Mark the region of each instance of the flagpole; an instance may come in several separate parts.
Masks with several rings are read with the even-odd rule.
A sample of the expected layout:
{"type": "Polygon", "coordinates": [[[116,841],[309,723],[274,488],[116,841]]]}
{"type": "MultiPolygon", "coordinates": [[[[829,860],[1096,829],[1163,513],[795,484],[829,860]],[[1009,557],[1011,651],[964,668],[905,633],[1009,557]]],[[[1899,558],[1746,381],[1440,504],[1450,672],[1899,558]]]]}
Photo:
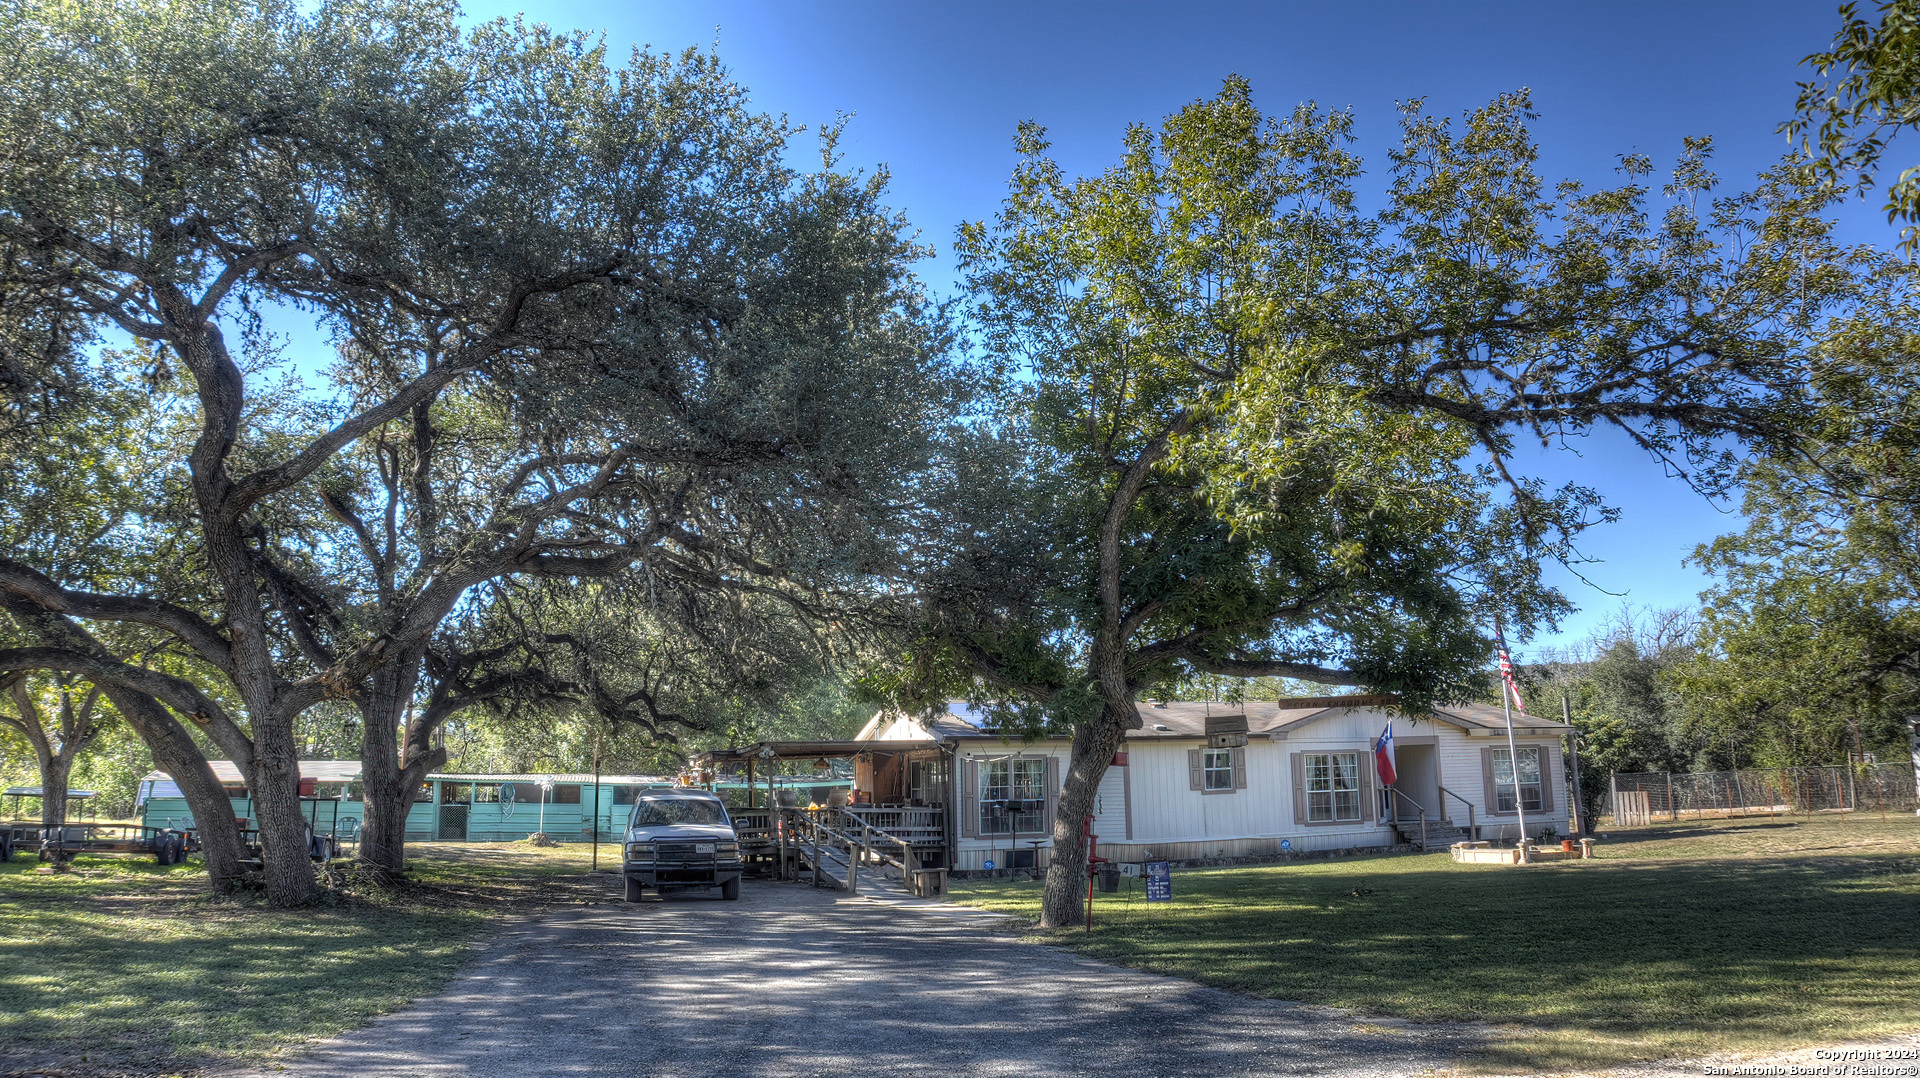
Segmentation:
{"type": "Polygon", "coordinates": [[[1519,836],[1516,844],[1520,863],[1527,863],[1525,816],[1518,771],[1518,755],[1512,716],[1512,697],[1517,691],[1517,687],[1511,675],[1511,659],[1504,640],[1504,633],[1496,618],[1496,631],[1500,650],[1502,698],[1510,760],[1510,770],[1513,782],[1519,836]]]}
{"type": "Polygon", "coordinates": [[[1520,863],[1527,863],[1527,858],[1525,842],[1526,832],[1524,809],[1518,777],[1518,757],[1511,709],[1510,686],[1502,681],[1503,708],[1505,712],[1507,741],[1508,741],[1519,831],[1518,849],[1520,863]]]}

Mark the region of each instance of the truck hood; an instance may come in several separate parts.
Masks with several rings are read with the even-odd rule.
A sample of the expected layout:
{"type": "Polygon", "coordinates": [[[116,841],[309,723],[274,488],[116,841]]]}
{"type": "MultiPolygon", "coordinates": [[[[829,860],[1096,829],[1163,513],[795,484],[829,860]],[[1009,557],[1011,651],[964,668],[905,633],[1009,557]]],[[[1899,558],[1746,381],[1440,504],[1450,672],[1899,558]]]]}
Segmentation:
{"type": "Polygon", "coordinates": [[[627,842],[672,841],[735,841],[736,836],[731,827],[720,825],[680,824],[635,828],[629,830],[627,842]]]}

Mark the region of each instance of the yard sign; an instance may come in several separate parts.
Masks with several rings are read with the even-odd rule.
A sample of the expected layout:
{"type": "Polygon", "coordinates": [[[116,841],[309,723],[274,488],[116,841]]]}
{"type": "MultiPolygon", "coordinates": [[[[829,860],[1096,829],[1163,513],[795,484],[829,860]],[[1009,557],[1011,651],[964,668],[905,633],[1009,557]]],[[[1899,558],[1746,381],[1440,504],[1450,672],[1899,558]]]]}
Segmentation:
{"type": "Polygon", "coordinates": [[[1148,902],[1169,901],[1172,896],[1170,869],[1170,863],[1166,861],[1155,861],[1146,863],[1146,896],[1148,902]]]}

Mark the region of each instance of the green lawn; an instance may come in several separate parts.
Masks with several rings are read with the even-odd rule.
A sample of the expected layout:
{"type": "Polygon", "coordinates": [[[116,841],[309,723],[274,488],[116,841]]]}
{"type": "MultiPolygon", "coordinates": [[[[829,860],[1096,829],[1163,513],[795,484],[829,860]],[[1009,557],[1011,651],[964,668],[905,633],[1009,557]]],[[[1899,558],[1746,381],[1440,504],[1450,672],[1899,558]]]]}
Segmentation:
{"type": "MultiPolygon", "coordinates": [[[[1445,853],[1305,861],[1273,866],[1175,870],[1174,901],[1148,907],[1140,897],[1098,896],[1095,930],[1046,936],[1091,956],[1252,994],[1429,1022],[1487,1021],[1507,1032],[1487,1066],[1549,1069],[1725,1051],[1750,1052],[1920,1030],[1920,819],[1890,818],[1736,819],[1613,834],[1595,860],[1516,867],[1454,865],[1445,853]]],[[[1036,915],[1037,883],[964,880],[952,888],[960,902],[1029,917],[1036,915]]]]}
{"type": "Polygon", "coordinates": [[[62,1073],[188,1071],[231,1060],[259,1060],[305,1039],[336,1033],[440,988],[466,957],[473,939],[500,916],[579,895],[574,880],[588,868],[584,852],[514,847],[431,848],[413,867],[411,885],[394,891],[346,890],[328,905],[294,911],[267,910],[254,898],[215,900],[204,894],[204,872],[194,863],[164,869],[147,860],[82,856],[69,873],[50,874],[24,855],[0,867],[0,1074],[49,1067],[62,1073]]]}

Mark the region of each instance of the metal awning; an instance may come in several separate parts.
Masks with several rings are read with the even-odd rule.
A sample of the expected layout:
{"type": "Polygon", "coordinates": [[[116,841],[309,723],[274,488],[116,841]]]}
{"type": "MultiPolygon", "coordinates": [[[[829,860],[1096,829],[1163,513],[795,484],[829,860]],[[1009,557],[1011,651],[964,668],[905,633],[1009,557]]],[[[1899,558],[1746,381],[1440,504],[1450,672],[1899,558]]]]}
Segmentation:
{"type": "Polygon", "coordinates": [[[921,740],[807,741],[773,741],[724,749],[706,750],[693,755],[694,760],[718,763],[768,759],[790,759],[813,758],[848,758],[874,752],[891,753],[909,751],[939,749],[940,743],[930,739],[921,740]]]}
{"type": "MultiPolygon", "coordinates": [[[[39,786],[27,787],[21,786],[7,788],[4,792],[4,796],[23,797],[43,797],[43,788],[39,786]]],[[[97,796],[93,790],[68,789],[67,793],[68,799],[83,799],[97,796]]]]}

